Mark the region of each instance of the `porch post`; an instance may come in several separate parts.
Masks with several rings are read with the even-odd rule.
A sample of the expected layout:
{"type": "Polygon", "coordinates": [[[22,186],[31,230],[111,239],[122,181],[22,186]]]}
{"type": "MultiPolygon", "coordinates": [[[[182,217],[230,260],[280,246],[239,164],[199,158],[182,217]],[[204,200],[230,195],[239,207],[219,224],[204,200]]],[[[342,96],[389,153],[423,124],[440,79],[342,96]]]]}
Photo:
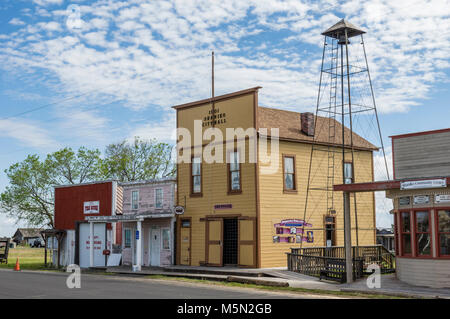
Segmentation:
{"type": "Polygon", "coordinates": [[[94,267],[94,224],[91,220],[89,223],[90,225],[90,267],[94,267]]]}
{"type": "Polygon", "coordinates": [[[141,263],[142,257],[142,220],[138,220],[137,223],[136,245],[136,262],[138,270],[139,271],[141,270],[141,266],[142,262],[141,263]]]}
{"type": "Polygon", "coordinates": [[[347,283],[353,282],[353,275],[352,254],[351,230],[350,207],[350,192],[344,192],[344,242],[346,270],[347,283]]]}

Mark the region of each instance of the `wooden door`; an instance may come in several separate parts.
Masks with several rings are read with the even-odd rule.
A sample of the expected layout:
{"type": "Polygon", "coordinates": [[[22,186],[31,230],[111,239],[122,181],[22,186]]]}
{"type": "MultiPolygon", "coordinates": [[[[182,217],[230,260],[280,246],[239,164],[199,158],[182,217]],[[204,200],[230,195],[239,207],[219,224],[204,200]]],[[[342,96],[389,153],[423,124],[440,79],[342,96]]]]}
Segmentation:
{"type": "Polygon", "coordinates": [[[253,217],[240,217],[238,220],[238,262],[239,266],[244,267],[256,267],[256,219],[253,217]]]}
{"type": "Polygon", "coordinates": [[[180,222],[181,223],[180,228],[180,259],[179,263],[182,265],[190,265],[191,263],[191,219],[181,219],[180,222]]]}
{"type": "Polygon", "coordinates": [[[207,245],[206,244],[207,254],[206,263],[210,266],[223,266],[223,221],[220,217],[216,219],[209,219],[206,221],[207,225],[206,237],[207,245]]]}

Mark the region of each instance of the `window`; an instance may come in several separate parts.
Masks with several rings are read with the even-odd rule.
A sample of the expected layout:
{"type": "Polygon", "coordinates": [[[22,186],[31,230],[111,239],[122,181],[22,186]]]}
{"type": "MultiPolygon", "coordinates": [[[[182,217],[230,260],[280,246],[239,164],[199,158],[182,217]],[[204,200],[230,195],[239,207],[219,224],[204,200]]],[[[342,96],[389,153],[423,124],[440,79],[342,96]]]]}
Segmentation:
{"type": "Polygon", "coordinates": [[[162,249],[166,250],[170,250],[170,232],[169,228],[163,228],[162,231],[162,249]]]}
{"type": "Polygon", "coordinates": [[[131,198],[131,202],[132,210],[137,210],[139,207],[139,191],[135,190],[136,191],[132,191],[131,198]]]}
{"type": "Polygon", "coordinates": [[[430,226],[429,211],[415,211],[416,227],[416,250],[418,256],[427,256],[431,255],[431,245],[430,226]]]}
{"type": "Polygon", "coordinates": [[[163,190],[161,189],[155,189],[155,208],[162,208],[163,204],[163,190]]]}
{"type": "Polygon", "coordinates": [[[191,224],[190,223],[190,219],[182,219],[181,222],[181,227],[184,228],[190,228],[191,224]]]}
{"type": "Polygon", "coordinates": [[[201,194],[202,190],[201,175],[201,158],[199,157],[194,157],[193,159],[192,157],[191,170],[191,175],[192,173],[191,180],[191,193],[194,194],[201,194]]]}
{"type": "Polygon", "coordinates": [[[131,248],[131,229],[127,228],[125,228],[124,231],[124,247],[127,248],[131,248]]]}
{"type": "Polygon", "coordinates": [[[450,210],[439,210],[438,213],[438,235],[439,251],[439,255],[442,256],[449,256],[450,254],[450,210]]]}
{"type": "Polygon", "coordinates": [[[353,182],[353,163],[352,163],[346,162],[348,163],[344,163],[344,183],[347,184],[352,184],[353,182]]]}
{"type": "Polygon", "coordinates": [[[239,153],[236,151],[229,153],[229,162],[228,166],[229,170],[228,176],[229,184],[229,192],[232,193],[237,193],[241,192],[241,176],[240,172],[239,153]]]}
{"type": "Polygon", "coordinates": [[[295,191],[296,189],[296,184],[295,163],[295,157],[293,156],[288,156],[283,155],[283,159],[284,181],[284,191],[295,191]]]}
{"type": "Polygon", "coordinates": [[[335,217],[326,215],[324,218],[325,228],[325,245],[326,247],[330,247],[335,246],[336,232],[335,234],[336,224],[335,217]]]}
{"type": "Polygon", "coordinates": [[[400,216],[401,220],[401,235],[402,255],[409,255],[412,253],[411,244],[411,227],[410,212],[402,212],[400,216]]]}

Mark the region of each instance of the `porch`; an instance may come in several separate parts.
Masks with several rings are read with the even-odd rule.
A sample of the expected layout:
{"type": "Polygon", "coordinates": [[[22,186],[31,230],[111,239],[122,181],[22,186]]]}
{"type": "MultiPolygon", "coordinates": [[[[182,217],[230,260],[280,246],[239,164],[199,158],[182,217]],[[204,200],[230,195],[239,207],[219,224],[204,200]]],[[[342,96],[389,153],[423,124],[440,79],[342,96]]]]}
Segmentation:
{"type": "MultiPolygon", "coordinates": [[[[337,281],[342,283],[345,282],[346,273],[345,260],[345,247],[336,246],[334,247],[291,248],[291,252],[287,254],[287,260],[288,270],[311,276],[337,281]]],[[[379,266],[381,273],[390,273],[395,272],[395,256],[382,245],[376,245],[374,246],[356,246],[352,247],[352,267],[353,277],[355,280],[373,272],[368,269],[370,265],[375,264],[379,266]]]]}

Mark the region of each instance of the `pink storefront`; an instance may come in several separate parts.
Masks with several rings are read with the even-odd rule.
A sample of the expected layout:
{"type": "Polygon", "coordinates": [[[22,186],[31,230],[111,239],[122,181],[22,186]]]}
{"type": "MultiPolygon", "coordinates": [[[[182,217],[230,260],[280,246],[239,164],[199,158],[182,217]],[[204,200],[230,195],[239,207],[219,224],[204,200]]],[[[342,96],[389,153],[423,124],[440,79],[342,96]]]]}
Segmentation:
{"type": "Polygon", "coordinates": [[[176,181],[172,179],[120,183],[123,190],[123,215],[124,219],[122,223],[122,264],[127,265],[134,265],[139,268],[142,266],[167,266],[174,263],[175,218],[174,209],[174,197],[176,189],[176,181]]]}

